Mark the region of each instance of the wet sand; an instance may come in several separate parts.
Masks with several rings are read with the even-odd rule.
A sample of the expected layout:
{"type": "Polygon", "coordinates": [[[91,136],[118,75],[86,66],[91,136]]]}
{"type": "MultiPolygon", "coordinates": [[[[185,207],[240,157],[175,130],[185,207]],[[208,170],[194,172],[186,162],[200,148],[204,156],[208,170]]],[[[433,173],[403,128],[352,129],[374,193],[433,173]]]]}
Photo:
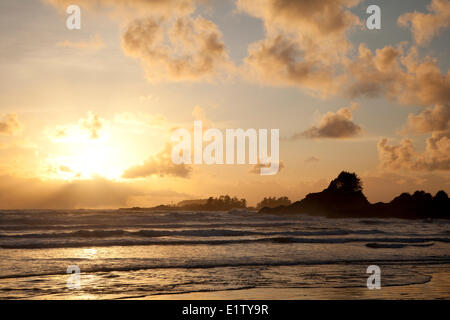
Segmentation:
{"type": "Polygon", "coordinates": [[[352,288],[257,288],[238,290],[207,292],[199,292],[178,294],[146,296],[140,299],[157,300],[275,300],[324,300],[363,299],[428,299],[450,299],[450,265],[440,265],[436,266],[421,266],[416,268],[416,270],[432,276],[429,282],[422,284],[416,284],[401,286],[391,286],[383,287],[378,290],[371,290],[362,287],[352,288]]]}

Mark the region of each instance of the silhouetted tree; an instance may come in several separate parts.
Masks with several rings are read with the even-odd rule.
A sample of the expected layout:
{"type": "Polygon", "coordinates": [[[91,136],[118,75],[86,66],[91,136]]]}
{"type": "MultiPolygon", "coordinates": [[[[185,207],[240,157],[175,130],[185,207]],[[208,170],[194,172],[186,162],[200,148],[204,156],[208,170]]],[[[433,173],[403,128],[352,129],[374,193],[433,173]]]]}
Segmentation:
{"type": "Polygon", "coordinates": [[[353,192],[363,191],[362,190],[362,184],[361,180],[357,175],[356,173],[351,173],[346,171],[342,171],[338,176],[337,178],[331,181],[329,186],[328,189],[332,191],[353,192]]]}
{"type": "Polygon", "coordinates": [[[229,195],[222,195],[217,198],[211,197],[208,198],[205,204],[195,204],[191,205],[183,206],[184,209],[195,210],[218,211],[225,211],[236,208],[246,208],[246,203],[247,205],[246,199],[239,199],[236,197],[231,198],[229,195]]]}
{"type": "Polygon", "coordinates": [[[433,200],[441,202],[439,201],[446,201],[448,200],[448,196],[446,192],[442,190],[441,190],[437,192],[433,199],[433,200]]]}
{"type": "Polygon", "coordinates": [[[264,199],[260,202],[257,205],[257,209],[260,209],[264,207],[274,208],[280,206],[286,206],[291,204],[291,201],[287,198],[289,197],[282,196],[284,197],[279,197],[278,199],[275,197],[264,197],[264,199]]]}

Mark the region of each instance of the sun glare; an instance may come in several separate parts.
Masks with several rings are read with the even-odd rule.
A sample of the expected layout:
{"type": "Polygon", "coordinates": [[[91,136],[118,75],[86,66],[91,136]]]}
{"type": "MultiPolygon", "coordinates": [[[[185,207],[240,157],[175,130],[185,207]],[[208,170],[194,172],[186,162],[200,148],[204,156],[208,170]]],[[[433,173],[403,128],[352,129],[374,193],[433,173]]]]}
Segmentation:
{"type": "Polygon", "coordinates": [[[88,178],[98,175],[108,178],[115,178],[120,176],[120,172],[117,172],[113,164],[117,155],[113,147],[98,145],[90,145],[70,159],[68,165],[74,171],[78,173],[83,177],[88,178]]]}
{"type": "Polygon", "coordinates": [[[48,174],[49,178],[54,178],[67,180],[84,179],[90,179],[99,176],[109,179],[119,179],[126,166],[123,162],[121,155],[121,149],[110,145],[104,142],[99,142],[101,143],[89,144],[81,146],[77,146],[76,150],[69,155],[59,156],[55,156],[47,159],[51,169],[48,174]]]}

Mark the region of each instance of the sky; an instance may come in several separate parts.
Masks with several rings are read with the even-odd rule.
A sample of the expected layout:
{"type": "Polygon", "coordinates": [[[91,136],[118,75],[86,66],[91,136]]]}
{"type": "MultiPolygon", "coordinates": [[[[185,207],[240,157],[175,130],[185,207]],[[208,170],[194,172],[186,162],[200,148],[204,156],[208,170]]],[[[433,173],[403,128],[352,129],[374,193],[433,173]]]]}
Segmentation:
{"type": "Polygon", "coordinates": [[[130,0],[74,0],[2,0],[0,7],[0,208],[109,208],[129,206],[150,206],[225,194],[246,198],[252,206],[266,196],[286,196],[297,201],[308,193],[321,191],[342,170],[354,171],[362,178],[365,193],[371,202],[388,201],[402,192],[450,190],[449,180],[450,158],[450,0],[400,0],[396,1],[330,0],[317,1],[295,0],[130,0]],[[222,130],[238,128],[279,129],[281,169],[276,175],[264,176],[257,174],[252,165],[174,165],[170,158],[172,131],[177,128],[192,129],[194,120],[202,120],[205,126],[222,130]],[[67,7],[74,4],[81,8],[81,29],[67,29],[67,7]],[[368,29],[366,24],[370,4],[381,8],[381,29],[368,29]]]}

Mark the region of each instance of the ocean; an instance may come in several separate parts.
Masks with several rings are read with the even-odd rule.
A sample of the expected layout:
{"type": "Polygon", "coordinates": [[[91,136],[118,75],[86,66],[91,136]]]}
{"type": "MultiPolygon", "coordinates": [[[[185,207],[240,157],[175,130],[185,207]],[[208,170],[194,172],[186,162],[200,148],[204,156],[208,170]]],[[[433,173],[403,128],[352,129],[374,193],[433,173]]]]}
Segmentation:
{"type": "Polygon", "coordinates": [[[0,211],[0,299],[111,299],[144,298],[192,293],[226,292],[230,295],[241,290],[256,289],[274,290],[273,300],[278,298],[275,289],[288,289],[305,293],[312,289],[320,289],[322,294],[315,298],[327,298],[326,290],[366,290],[367,269],[371,264],[381,267],[381,288],[405,287],[430,283],[434,274],[444,274],[440,287],[429,286],[426,297],[450,299],[450,292],[444,288],[450,288],[450,220],[357,219],[332,219],[302,215],[274,216],[239,210],[227,212],[157,212],[137,210],[18,210],[14,211],[0,211]],[[74,275],[66,273],[69,266],[77,266],[80,271],[80,289],[68,288],[68,280],[74,275]]]}

